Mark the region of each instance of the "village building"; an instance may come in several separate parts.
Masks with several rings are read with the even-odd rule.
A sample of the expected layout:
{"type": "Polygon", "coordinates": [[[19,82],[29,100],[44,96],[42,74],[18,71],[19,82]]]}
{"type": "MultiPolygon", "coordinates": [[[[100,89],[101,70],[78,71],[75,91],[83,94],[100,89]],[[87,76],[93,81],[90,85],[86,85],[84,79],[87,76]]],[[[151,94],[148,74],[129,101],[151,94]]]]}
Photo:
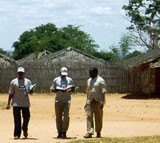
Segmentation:
{"type": "Polygon", "coordinates": [[[0,54],[0,93],[3,93],[8,92],[9,85],[12,78],[16,76],[16,71],[17,65],[16,61],[4,55],[0,54]]]}
{"type": "Polygon", "coordinates": [[[107,86],[108,93],[109,92],[125,92],[126,90],[125,80],[126,80],[125,76],[126,74],[121,70],[119,66],[114,64],[95,57],[83,52],[77,49],[69,47],[69,48],[64,49],[56,52],[47,54],[37,59],[32,58],[36,56],[28,56],[26,61],[23,59],[18,61],[18,64],[25,67],[26,69],[26,76],[30,78],[34,83],[38,83],[38,85],[36,89],[37,92],[49,92],[49,87],[52,83],[53,78],[58,76],[60,70],[63,66],[67,67],[69,72],[69,76],[73,78],[75,85],[79,87],[79,91],[81,92],[85,92],[87,79],[89,78],[89,68],[93,66],[97,67],[99,71],[99,74],[105,79],[107,86]]]}
{"type": "Polygon", "coordinates": [[[145,53],[133,58],[126,60],[128,61],[123,62],[123,67],[125,67],[129,72],[128,83],[129,81],[128,87],[128,91],[136,95],[146,95],[147,97],[160,96],[160,49],[153,49],[155,50],[150,50],[145,53]]]}

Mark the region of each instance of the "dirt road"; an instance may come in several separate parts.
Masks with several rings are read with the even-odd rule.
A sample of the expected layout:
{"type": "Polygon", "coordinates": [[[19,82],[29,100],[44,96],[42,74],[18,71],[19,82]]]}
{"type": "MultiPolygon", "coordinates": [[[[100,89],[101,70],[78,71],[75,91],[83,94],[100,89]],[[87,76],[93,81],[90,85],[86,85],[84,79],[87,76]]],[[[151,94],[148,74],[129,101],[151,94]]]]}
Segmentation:
{"type": "MultiPolygon", "coordinates": [[[[70,124],[67,136],[72,139],[56,139],[57,134],[56,130],[54,108],[54,94],[34,94],[30,96],[31,106],[31,118],[29,126],[29,139],[23,139],[23,137],[19,140],[13,140],[13,122],[12,109],[8,110],[0,109],[0,143],[55,143],[66,142],[71,140],[82,139],[84,134],[86,133],[86,117],[85,113],[83,109],[86,99],[85,94],[75,94],[72,96],[72,100],[70,114],[70,124]]],[[[115,95],[108,94],[106,97],[106,104],[104,108],[104,118],[102,134],[103,137],[124,137],[139,136],[160,135],[160,100],[153,99],[145,100],[141,100],[125,99],[121,98],[126,95],[115,95]]],[[[0,95],[0,103],[3,103],[7,101],[8,95],[0,95]]]]}

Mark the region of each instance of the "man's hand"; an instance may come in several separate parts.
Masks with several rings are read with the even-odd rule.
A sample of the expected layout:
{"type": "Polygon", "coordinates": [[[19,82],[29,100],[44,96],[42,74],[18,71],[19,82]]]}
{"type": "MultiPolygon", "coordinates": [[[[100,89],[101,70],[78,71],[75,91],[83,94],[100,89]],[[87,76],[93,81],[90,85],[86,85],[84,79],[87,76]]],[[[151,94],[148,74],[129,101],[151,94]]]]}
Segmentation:
{"type": "Polygon", "coordinates": [[[102,101],[100,104],[100,109],[103,109],[104,105],[104,103],[102,101]]]}
{"type": "Polygon", "coordinates": [[[7,105],[6,108],[8,111],[10,109],[10,105],[7,105]]]}
{"type": "Polygon", "coordinates": [[[87,108],[87,104],[85,104],[84,109],[86,109],[87,108]]]}

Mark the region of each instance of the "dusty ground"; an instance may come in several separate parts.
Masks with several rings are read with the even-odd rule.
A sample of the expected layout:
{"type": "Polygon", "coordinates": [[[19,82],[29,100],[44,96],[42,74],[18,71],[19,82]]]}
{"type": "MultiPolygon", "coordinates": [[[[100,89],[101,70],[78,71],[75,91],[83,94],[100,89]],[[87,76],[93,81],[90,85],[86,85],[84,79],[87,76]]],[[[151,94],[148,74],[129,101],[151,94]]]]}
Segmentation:
{"type": "MultiPolygon", "coordinates": [[[[71,140],[82,139],[84,134],[86,133],[86,117],[83,108],[86,99],[85,94],[74,94],[72,97],[72,101],[70,113],[70,126],[67,135],[72,139],[56,139],[57,134],[56,130],[54,108],[54,98],[53,94],[40,95],[34,94],[30,96],[31,104],[31,118],[29,126],[29,139],[23,139],[23,137],[19,140],[13,140],[13,122],[12,109],[8,110],[0,109],[0,143],[55,143],[66,142],[71,140]]],[[[143,100],[125,99],[121,98],[126,95],[111,95],[106,95],[106,104],[104,108],[104,123],[102,133],[102,137],[122,137],[139,136],[160,135],[160,99],[149,99],[143,100]]],[[[7,101],[8,95],[0,95],[0,102],[1,104],[7,101]]]]}

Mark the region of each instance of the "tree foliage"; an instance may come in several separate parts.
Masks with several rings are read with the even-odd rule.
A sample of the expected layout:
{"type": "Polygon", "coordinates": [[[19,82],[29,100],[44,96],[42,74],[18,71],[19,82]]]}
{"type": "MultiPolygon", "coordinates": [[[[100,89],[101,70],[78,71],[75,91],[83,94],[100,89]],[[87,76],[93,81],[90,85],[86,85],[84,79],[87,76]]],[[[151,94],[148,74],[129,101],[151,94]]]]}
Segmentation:
{"type": "Polygon", "coordinates": [[[116,59],[118,61],[126,58],[128,54],[129,54],[131,49],[133,49],[134,44],[133,39],[131,33],[125,33],[127,34],[123,34],[120,38],[120,40],[118,44],[119,45],[116,45],[114,44],[110,46],[110,49],[112,53],[113,53],[115,57],[114,59],[116,59]]]}
{"type": "Polygon", "coordinates": [[[4,48],[0,48],[0,54],[8,56],[11,56],[10,53],[4,50],[2,49],[4,48]]]}
{"type": "Polygon", "coordinates": [[[15,59],[19,59],[24,57],[29,54],[35,52],[40,52],[44,50],[48,50],[52,52],[57,52],[55,51],[61,50],[68,47],[71,47],[79,49],[87,53],[93,54],[99,47],[91,37],[90,35],[81,30],[80,31],[80,26],[67,25],[66,27],[60,28],[58,29],[54,24],[50,23],[48,23],[48,24],[40,26],[30,30],[24,32],[20,35],[19,39],[20,40],[13,43],[14,53],[13,51],[13,56],[15,59]]]}
{"type": "Polygon", "coordinates": [[[160,8],[160,0],[129,0],[129,4],[123,6],[123,8],[126,12],[126,14],[130,19],[131,25],[127,28],[131,31],[134,32],[134,39],[137,44],[142,46],[146,46],[149,50],[150,49],[160,48],[160,8]]]}
{"type": "Polygon", "coordinates": [[[129,53],[126,55],[126,59],[127,59],[138,56],[139,55],[143,53],[141,52],[136,50],[131,53],[129,53]]]}
{"type": "Polygon", "coordinates": [[[94,56],[98,58],[100,58],[107,61],[112,61],[112,62],[116,61],[116,55],[115,57],[114,53],[105,51],[99,51],[101,52],[97,51],[93,53],[93,57],[94,56]]]}
{"type": "Polygon", "coordinates": [[[117,45],[113,44],[108,48],[110,48],[110,52],[106,51],[95,52],[93,55],[97,57],[108,61],[117,62],[121,61],[125,59],[131,58],[137,56],[141,54],[141,52],[136,50],[134,52],[133,49],[134,43],[131,33],[125,33],[127,34],[122,34],[120,38],[120,40],[117,45]],[[130,51],[132,50],[133,52],[130,51]]]}

